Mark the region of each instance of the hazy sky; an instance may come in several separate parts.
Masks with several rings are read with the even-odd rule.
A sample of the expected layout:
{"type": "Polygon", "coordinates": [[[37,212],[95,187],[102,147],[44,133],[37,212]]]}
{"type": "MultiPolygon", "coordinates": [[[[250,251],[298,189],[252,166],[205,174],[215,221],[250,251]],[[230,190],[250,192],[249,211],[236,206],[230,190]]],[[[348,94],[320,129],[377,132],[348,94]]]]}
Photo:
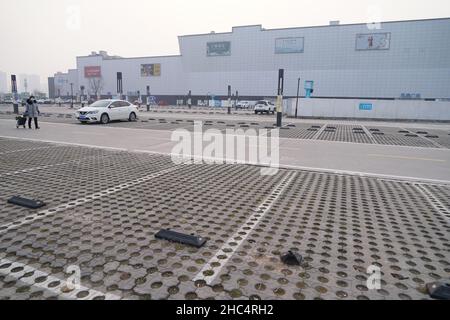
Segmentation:
{"type": "Polygon", "coordinates": [[[109,53],[126,57],[179,54],[177,35],[188,34],[231,31],[232,26],[255,24],[262,24],[264,28],[272,28],[319,25],[327,24],[332,20],[339,20],[343,23],[358,23],[362,22],[450,17],[450,0],[444,0],[310,0],[125,0],[0,0],[0,70],[10,73],[21,73],[36,74],[46,77],[56,72],[76,67],[75,56],[88,54],[92,51],[105,50],[109,53]]]}

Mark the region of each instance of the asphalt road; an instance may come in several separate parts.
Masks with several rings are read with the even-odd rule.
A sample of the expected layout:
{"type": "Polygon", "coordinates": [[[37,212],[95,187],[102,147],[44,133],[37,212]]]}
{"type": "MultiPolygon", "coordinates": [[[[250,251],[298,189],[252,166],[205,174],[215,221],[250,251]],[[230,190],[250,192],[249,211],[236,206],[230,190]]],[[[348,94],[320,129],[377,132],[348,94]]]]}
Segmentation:
{"type": "MultiPolygon", "coordinates": [[[[364,144],[328,141],[292,139],[280,139],[280,165],[286,167],[366,175],[380,175],[395,178],[429,180],[435,182],[450,183],[450,150],[442,148],[429,148],[364,144]]],[[[44,122],[40,131],[16,129],[13,120],[0,119],[0,136],[60,143],[111,148],[130,151],[170,154],[176,143],[171,141],[172,130],[133,129],[133,123],[127,123],[124,127],[113,124],[107,126],[95,125],[81,125],[74,123],[60,123],[44,122]]],[[[183,114],[176,117],[183,119],[183,114]]],[[[202,119],[198,115],[196,119],[202,119]]]]}

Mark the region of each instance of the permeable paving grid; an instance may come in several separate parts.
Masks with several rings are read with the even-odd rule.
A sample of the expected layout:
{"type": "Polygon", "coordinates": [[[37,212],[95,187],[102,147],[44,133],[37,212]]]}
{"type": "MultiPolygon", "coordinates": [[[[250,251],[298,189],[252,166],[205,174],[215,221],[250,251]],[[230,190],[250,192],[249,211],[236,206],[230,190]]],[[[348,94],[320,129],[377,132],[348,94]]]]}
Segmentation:
{"type": "Polygon", "coordinates": [[[259,167],[240,165],[176,165],[167,156],[138,154],[89,148],[1,139],[0,158],[0,299],[379,299],[426,299],[425,284],[447,278],[450,272],[449,215],[450,186],[423,184],[293,170],[280,170],[275,176],[262,176],[259,167]],[[206,245],[201,249],[157,239],[153,236],[161,229],[169,229],[208,238],[206,245]],[[7,204],[7,199],[16,194],[46,200],[47,207],[37,210],[31,210],[7,204]],[[369,290],[367,286],[368,266],[381,267],[381,290],[369,290]],[[304,258],[303,265],[296,267],[282,264],[279,256],[289,250],[298,251],[304,258]],[[74,266],[80,269],[81,286],[73,288],[67,284],[74,266]]]}

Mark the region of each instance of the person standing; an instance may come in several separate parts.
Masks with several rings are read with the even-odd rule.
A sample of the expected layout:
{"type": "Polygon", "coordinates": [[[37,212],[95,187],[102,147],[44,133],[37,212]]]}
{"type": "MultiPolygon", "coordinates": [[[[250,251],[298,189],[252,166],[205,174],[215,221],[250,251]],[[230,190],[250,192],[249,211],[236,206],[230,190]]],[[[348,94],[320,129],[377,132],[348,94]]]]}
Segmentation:
{"type": "Polygon", "coordinates": [[[28,125],[29,129],[32,129],[32,120],[34,120],[35,128],[36,129],[40,129],[38,123],[38,117],[40,114],[39,108],[37,102],[34,97],[35,96],[31,96],[27,101],[26,108],[26,114],[28,118],[28,125]]]}

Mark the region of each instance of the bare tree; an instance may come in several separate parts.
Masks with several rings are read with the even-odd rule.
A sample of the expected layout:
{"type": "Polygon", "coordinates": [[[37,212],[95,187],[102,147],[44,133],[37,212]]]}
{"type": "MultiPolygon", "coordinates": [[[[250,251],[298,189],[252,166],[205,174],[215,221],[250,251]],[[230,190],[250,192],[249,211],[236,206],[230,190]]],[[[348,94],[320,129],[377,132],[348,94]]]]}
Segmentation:
{"type": "Polygon", "coordinates": [[[89,80],[89,84],[90,88],[95,96],[96,96],[97,98],[103,89],[103,79],[100,77],[96,77],[98,78],[90,78],[89,80]]]}

